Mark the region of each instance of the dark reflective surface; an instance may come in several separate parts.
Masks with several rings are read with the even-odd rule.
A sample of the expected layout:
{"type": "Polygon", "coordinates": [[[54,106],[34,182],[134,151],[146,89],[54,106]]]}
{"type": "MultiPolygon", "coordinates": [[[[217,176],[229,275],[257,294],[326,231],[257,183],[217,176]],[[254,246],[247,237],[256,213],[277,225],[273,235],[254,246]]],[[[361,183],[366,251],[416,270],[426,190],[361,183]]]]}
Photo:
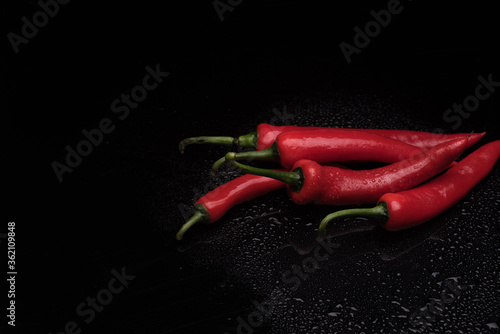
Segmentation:
{"type": "MultiPolygon", "coordinates": [[[[427,333],[496,333],[499,327],[500,171],[499,166],[461,202],[429,223],[398,233],[387,232],[366,219],[347,219],[330,224],[328,237],[317,240],[316,228],[323,217],[337,208],[293,205],[284,190],[235,207],[217,224],[194,226],[180,243],[174,237],[196,198],[238,174],[224,167],[213,177],[209,167],[230,148],[204,146],[188,147],[182,156],[176,148],[182,138],[199,135],[238,135],[250,132],[261,122],[321,126],[385,128],[448,132],[488,132],[478,145],[500,138],[495,116],[499,109],[496,81],[500,81],[497,50],[493,50],[492,10],[459,6],[441,9],[417,3],[404,3],[404,10],[347,64],[339,45],[342,41],[353,44],[354,28],[372,20],[369,11],[387,8],[387,3],[328,8],[323,5],[290,1],[277,4],[242,2],[221,22],[211,2],[199,7],[191,4],[95,7],[75,2],[68,3],[14,56],[10,44],[2,60],[2,119],[4,140],[5,220],[17,222],[17,330],[22,333],[76,331],[83,333],[413,333],[419,329],[427,333]],[[51,165],[55,160],[64,163],[67,145],[75,149],[85,137],[81,130],[94,130],[107,117],[115,127],[60,183],[51,165]],[[124,107],[123,94],[138,93],[149,68],[170,73],[126,114],[111,107],[117,98],[124,107]],[[472,103],[481,78],[491,77],[490,95],[469,111],[446,113],[455,104],[472,103]]],[[[29,17],[38,10],[32,3],[9,9],[7,31],[20,32],[23,16],[29,17]]]]}

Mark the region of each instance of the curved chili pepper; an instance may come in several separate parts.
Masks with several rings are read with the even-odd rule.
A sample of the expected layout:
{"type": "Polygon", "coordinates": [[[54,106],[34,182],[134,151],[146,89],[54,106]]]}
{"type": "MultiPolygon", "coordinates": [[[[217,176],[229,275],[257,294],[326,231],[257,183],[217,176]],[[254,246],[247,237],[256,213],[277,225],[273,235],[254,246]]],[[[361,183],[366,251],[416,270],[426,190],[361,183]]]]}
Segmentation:
{"type": "Polygon", "coordinates": [[[467,142],[467,137],[465,137],[440,144],[414,157],[394,163],[390,165],[369,170],[349,170],[328,166],[322,166],[312,160],[300,160],[295,163],[291,172],[284,172],[252,167],[240,163],[234,160],[235,153],[227,153],[226,158],[229,165],[241,172],[270,177],[287,183],[288,192],[293,202],[297,204],[304,204],[311,203],[329,205],[358,205],[366,203],[374,203],[385,193],[405,190],[413,187],[425,181],[439,173],[449,166],[465,149],[467,142]]]}
{"type": "MultiPolygon", "coordinates": [[[[406,159],[423,152],[425,150],[394,139],[365,132],[347,129],[324,128],[319,130],[301,131],[290,131],[279,134],[273,144],[269,148],[259,151],[253,151],[237,153],[233,159],[238,160],[242,159],[275,161],[280,162],[282,167],[290,169],[296,161],[304,159],[315,161],[320,164],[332,161],[373,161],[385,163],[391,163],[406,159]]],[[[224,157],[214,163],[212,170],[216,171],[225,161],[224,157]]],[[[479,134],[480,138],[485,134],[479,134]]]]}
{"type": "MultiPolygon", "coordinates": [[[[193,144],[209,144],[232,145],[238,145],[245,148],[252,148],[259,151],[270,147],[274,142],[279,134],[288,131],[307,131],[325,129],[325,127],[293,126],[274,126],[266,123],[262,123],[257,126],[256,130],[248,134],[237,137],[237,138],[225,136],[203,136],[187,138],[181,141],[179,145],[179,150],[183,153],[186,146],[193,144]]],[[[469,134],[438,134],[429,132],[419,131],[380,129],[350,129],[371,133],[401,141],[408,144],[422,148],[429,148],[450,140],[460,138],[469,134]]],[[[472,134],[469,139],[468,147],[474,145],[484,134],[472,134]]]]}
{"type": "Polygon", "coordinates": [[[337,211],[324,218],[319,227],[318,232],[324,234],[328,224],[331,220],[342,217],[355,216],[360,216],[372,218],[379,220],[383,228],[390,231],[396,231],[410,228],[426,222],[436,217],[464,198],[475,186],[489,174],[500,157],[500,139],[484,145],[471,153],[443,174],[422,185],[412,189],[396,193],[387,193],[380,197],[376,206],[372,208],[359,208],[337,211]]]}
{"type": "Polygon", "coordinates": [[[181,240],[184,234],[190,227],[199,222],[212,223],[218,220],[230,209],[236,205],[264,195],[272,191],[285,187],[284,183],[271,178],[247,174],[238,177],[217,187],[200,198],[196,201],[194,206],[195,212],[191,218],[181,227],[176,236],[176,240],[181,240]]]}

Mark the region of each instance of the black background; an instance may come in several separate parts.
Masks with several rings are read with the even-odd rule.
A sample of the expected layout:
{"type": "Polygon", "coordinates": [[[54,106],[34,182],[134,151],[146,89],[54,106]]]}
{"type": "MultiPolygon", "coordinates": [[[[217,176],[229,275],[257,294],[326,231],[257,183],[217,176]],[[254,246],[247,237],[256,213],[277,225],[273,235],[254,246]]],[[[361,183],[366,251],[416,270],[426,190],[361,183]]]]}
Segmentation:
{"type": "MultiPolygon", "coordinates": [[[[264,301],[279,283],[280,274],[307,256],[300,250],[313,247],[316,224],[329,208],[293,207],[283,192],[237,208],[212,227],[196,226],[181,244],[173,236],[184,220],[178,205],[191,205],[197,196],[235,174],[225,169],[216,181],[208,174],[211,163],[228,149],[223,147],[190,147],[183,156],[176,149],[181,138],[204,134],[238,135],[251,131],[260,122],[270,122],[279,110],[293,116],[292,120],[277,119],[278,124],[353,126],[453,132],[487,131],[483,142],[500,139],[496,118],[499,108],[497,91],[455,129],[443,119],[444,111],[474,93],[480,75],[498,80],[498,13],[488,5],[455,2],[437,7],[434,2],[402,1],[403,10],[348,64],[338,45],[343,41],[353,45],[354,26],[362,27],[373,19],[369,11],[387,8],[385,1],[367,3],[303,1],[243,1],[220,19],[211,1],[196,3],[178,1],[164,4],[144,2],[107,4],[73,1],[60,7],[58,13],[16,54],[6,36],[10,31],[20,34],[23,15],[30,19],[40,9],[35,1],[2,5],[1,99],[3,199],[1,224],[16,221],[17,303],[16,329],[23,333],[59,333],[69,321],[76,321],[83,333],[120,332],[165,333],[237,333],[238,319],[256,310],[252,301],[264,301]],[[66,144],[74,147],[83,137],[80,131],[96,128],[102,118],[111,118],[116,129],[60,183],[50,165],[54,161],[64,162],[66,144]],[[142,82],[147,66],[156,67],[171,74],[122,122],[111,110],[110,103],[142,82]],[[77,305],[106,287],[114,270],[123,268],[136,278],[87,325],[75,311],[77,305]],[[267,231],[260,214],[276,215],[279,222],[267,231]],[[293,217],[302,218],[309,224],[295,227],[293,217]],[[259,259],[259,255],[272,253],[272,258],[259,259]],[[285,245],[300,245],[290,251],[285,245]]],[[[439,279],[459,276],[462,284],[472,287],[469,294],[433,322],[435,333],[444,327],[477,333],[499,332],[491,324],[500,324],[498,185],[498,167],[471,199],[435,225],[446,232],[441,245],[429,244],[429,236],[436,236],[436,227],[425,227],[396,236],[376,229],[368,234],[349,233],[334,242],[351,247],[338,252],[339,260],[323,265],[292,298],[314,306],[291,306],[289,301],[277,307],[272,317],[253,329],[254,333],[399,332],[412,326],[366,291],[399,296],[410,313],[439,295],[439,279]],[[357,317],[347,312],[326,322],[323,316],[336,307],[343,293],[354,295],[357,317]],[[407,255],[383,262],[360,255],[378,252],[384,243],[407,255]],[[369,275],[377,267],[383,276],[404,276],[388,283],[392,288],[384,290],[381,281],[369,275]],[[473,252],[447,259],[448,248],[472,244],[473,252]],[[401,243],[413,244],[403,252],[401,243]],[[366,300],[355,300],[367,293],[366,300]],[[439,263],[428,264],[431,257],[439,263]]]]}

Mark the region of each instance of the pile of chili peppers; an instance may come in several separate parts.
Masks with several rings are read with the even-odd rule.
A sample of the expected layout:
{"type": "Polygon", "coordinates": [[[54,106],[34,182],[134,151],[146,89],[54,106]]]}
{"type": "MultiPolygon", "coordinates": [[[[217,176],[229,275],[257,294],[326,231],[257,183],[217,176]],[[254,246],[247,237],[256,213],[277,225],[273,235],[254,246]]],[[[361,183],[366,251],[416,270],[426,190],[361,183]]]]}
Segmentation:
{"type": "Polygon", "coordinates": [[[213,173],[225,164],[244,174],[216,188],[198,199],[194,205],[194,214],[178,231],[176,238],[180,241],[188,229],[198,222],[212,223],[218,220],[235,205],[254,199],[279,189],[286,188],[292,202],[301,205],[310,203],[334,206],[356,206],[332,213],[323,219],[318,228],[318,234],[326,234],[328,222],[342,217],[355,216],[369,217],[379,222],[384,229],[394,231],[410,228],[433,219],[464,198],[470,190],[488,175],[500,157],[500,140],[487,143],[461,159],[464,150],[476,144],[486,133],[438,134],[420,131],[286,126],[273,126],[262,122],[254,132],[237,137],[203,136],[183,139],[178,146],[182,154],[187,146],[194,144],[236,145],[255,150],[236,153],[231,151],[213,164],[213,173]],[[242,164],[241,160],[262,160],[279,163],[281,169],[266,169],[242,164]],[[373,162],[384,163],[382,167],[367,169],[351,169],[337,163],[373,162]],[[360,206],[377,204],[370,209],[360,206]]]}

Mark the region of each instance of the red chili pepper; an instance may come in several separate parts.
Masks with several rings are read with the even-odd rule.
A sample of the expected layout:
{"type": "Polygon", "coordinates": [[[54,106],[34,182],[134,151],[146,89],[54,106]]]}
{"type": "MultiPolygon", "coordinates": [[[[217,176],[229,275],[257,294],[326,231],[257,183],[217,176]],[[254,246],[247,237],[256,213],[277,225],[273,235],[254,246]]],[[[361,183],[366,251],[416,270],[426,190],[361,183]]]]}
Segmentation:
{"type": "MultiPolygon", "coordinates": [[[[265,123],[262,123],[258,125],[256,130],[248,134],[237,137],[237,138],[225,136],[203,136],[187,138],[181,141],[179,145],[179,150],[183,153],[186,146],[193,144],[203,144],[238,145],[242,147],[255,149],[259,151],[270,147],[274,142],[279,134],[288,131],[308,131],[322,129],[326,127],[276,126],[265,123]]],[[[450,140],[460,138],[469,134],[439,134],[421,131],[398,130],[382,129],[350,129],[371,133],[401,141],[407,144],[423,148],[429,148],[450,140]]],[[[484,134],[472,134],[469,139],[468,147],[474,145],[484,134]]]]}
{"type": "Polygon", "coordinates": [[[394,163],[390,165],[370,170],[349,170],[328,166],[322,166],[312,160],[300,160],[295,163],[291,172],[284,172],[246,166],[234,160],[235,153],[227,153],[226,158],[229,165],[242,172],[274,178],[286,183],[289,195],[294,203],[301,204],[313,203],[328,205],[358,205],[366,203],[374,203],[385,193],[405,190],[413,187],[425,181],[439,173],[449,166],[465,149],[467,142],[467,137],[462,137],[436,146],[414,157],[394,163]]]}
{"type": "Polygon", "coordinates": [[[217,187],[200,198],[194,204],[195,212],[191,218],[181,227],[176,236],[177,240],[181,240],[184,234],[190,227],[199,222],[212,223],[218,220],[230,209],[236,205],[264,195],[272,191],[285,187],[284,183],[271,178],[247,174],[238,177],[217,187]]]}
{"type": "Polygon", "coordinates": [[[467,156],[443,174],[422,185],[412,189],[396,193],[388,193],[381,196],[375,208],[361,208],[342,210],[331,214],[324,218],[319,227],[318,232],[324,235],[328,223],[332,220],[340,217],[357,216],[371,217],[381,221],[384,229],[391,231],[407,229],[419,225],[432,219],[444,212],[462,199],[482,180],[489,174],[500,157],[500,139],[484,145],[467,156]]]}
{"type": "MultiPolygon", "coordinates": [[[[290,131],[279,134],[272,146],[264,150],[236,153],[234,159],[239,160],[243,159],[276,161],[281,163],[281,166],[290,170],[295,162],[303,159],[312,160],[320,164],[332,161],[373,161],[387,163],[392,163],[409,158],[423,152],[424,149],[407,144],[398,140],[370,133],[347,129],[324,128],[319,130],[299,131],[290,131]]],[[[214,163],[212,170],[216,171],[225,161],[225,157],[214,163]]],[[[479,134],[476,138],[480,138],[485,134],[479,134]]]]}

